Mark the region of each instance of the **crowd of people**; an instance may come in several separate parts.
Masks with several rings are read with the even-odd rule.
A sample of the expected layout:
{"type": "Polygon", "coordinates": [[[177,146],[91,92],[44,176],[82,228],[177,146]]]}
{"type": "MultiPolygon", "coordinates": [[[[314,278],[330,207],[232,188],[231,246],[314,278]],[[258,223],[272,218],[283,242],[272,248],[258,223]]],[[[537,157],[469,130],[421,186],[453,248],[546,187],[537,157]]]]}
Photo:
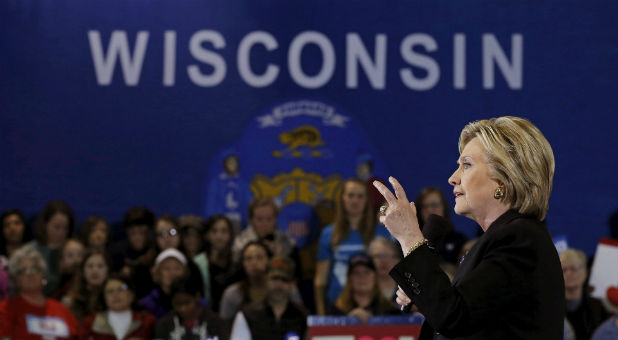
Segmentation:
{"type": "MultiPolygon", "coordinates": [[[[388,274],[403,256],[399,246],[383,225],[377,223],[377,211],[370,201],[371,190],[366,181],[350,178],[343,185],[335,205],[334,220],[323,228],[318,241],[312,292],[308,292],[299,285],[303,264],[294,240],[277,227],[277,206],[271,198],[259,198],[249,204],[249,224],[236,236],[231,220],[221,214],[206,219],[193,215],[180,216],[162,215],[158,217],[146,207],[133,207],[126,212],[122,221],[125,237],[112,243],[112,227],[101,217],[88,217],[78,229],[72,210],[64,201],[49,201],[30,227],[26,218],[18,209],[5,210],[1,215],[2,235],[0,242],[0,339],[264,339],[306,337],[308,314],[356,316],[362,323],[377,315],[394,315],[402,313],[396,301],[397,284],[388,274]]],[[[565,338],[576,339],[600,338],[594,334],[616,325],[616,317],[587,292],[587,257],[580,251],[570,249],[560,254],[565,282],[567,317],[565,321],[565,338]]],[[[436,247],[443,270],[452,281],[460,259],[476,242],[456,230],[450,220],[448,203],[439,188],[424,188],[415,200],[420,228],[431,214],[442,216],[449,222],[449,229],[436,247]]]]}

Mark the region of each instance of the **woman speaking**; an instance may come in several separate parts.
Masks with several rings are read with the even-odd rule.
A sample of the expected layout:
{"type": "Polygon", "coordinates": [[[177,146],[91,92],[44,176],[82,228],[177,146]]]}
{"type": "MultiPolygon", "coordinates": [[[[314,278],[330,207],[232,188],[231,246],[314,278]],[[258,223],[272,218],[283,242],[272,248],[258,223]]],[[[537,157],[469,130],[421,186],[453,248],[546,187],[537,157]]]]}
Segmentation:
{"type": "Polygon", "coordinates": [[[541,132],[527,120],[515,117],[502,117],[472,122],[466,126],[460,134],[458,167],[449,179],[455,198],[455,212],[476,221],[485,232],[461,261],[452,284],[440,268],[432,246],[420,231],[414,203],[407,200],[404,190],[394,177],[389,178],[395,194],[378,181],[373,183],[388,202],[381,209],[380,220],[400,243],[405,258],[392,269],[391,276],[398,282],[397,302],[403,306],[414,303],[425,317],[424,327],[431,327],[435,338],[514,339],[562,339],[564,319],[564,283],[559,257],[544,223],[554,174],[554,159],[551,147],[541,132]]]}

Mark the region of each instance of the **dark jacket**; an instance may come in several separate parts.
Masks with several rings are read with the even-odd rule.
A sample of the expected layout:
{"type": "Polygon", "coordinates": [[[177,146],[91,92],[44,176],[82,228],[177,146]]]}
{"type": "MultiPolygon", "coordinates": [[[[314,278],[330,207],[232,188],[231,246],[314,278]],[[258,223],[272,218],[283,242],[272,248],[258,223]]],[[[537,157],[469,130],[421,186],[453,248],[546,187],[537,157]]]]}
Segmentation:
{"type": "Polygon", "coordinates": [[[567,318],[574,330],[576,339],[590,339],[596,328],[602,324],[605,320],[611,316],[604,308],[601,300],[591,297],[588,293],[584,293],[581,301],[578,307],[571,311],[567,311],[567,318]]]}
{"type": "Polygon", "coordinates": [[[308,315],[307,311],[302,307],[290,302],[279,320],[276,320],[272,308],[264,301],[253,303],[242,309],[242,311],[248,324],[253,340],[265,340],[286,339],[290,333],[295,333],[299,338],[304,339],[307,328],[306,320],[308,315]]]}
{"type": "Polygon", "coordinates": [[[451,285],[448,278],[440,269],[437,258],[428,245],[421,246],[395,266],[390,274],[417,306],[426,319],[424,327],[432,327],[437,333],[437,338],[504,339],[562,339],[565,313],[564,282],[559,257],[545,225],[537,220],[520,214],[513,209],[498,218],[479,239],[475,245],[463,259],[451,285]]]}

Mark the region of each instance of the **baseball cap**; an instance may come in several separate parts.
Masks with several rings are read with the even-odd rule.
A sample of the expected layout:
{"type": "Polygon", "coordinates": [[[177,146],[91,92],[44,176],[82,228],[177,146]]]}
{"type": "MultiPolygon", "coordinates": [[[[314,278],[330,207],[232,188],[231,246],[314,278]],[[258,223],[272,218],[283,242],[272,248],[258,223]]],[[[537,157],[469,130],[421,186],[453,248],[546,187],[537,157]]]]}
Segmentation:
{"type": "Polygon", "coordinates": [[[174,258],[184,265],[188,264],[187,263],[187,260],[185,256],[178,250],[174,248],[168,248],[163,251],[156,257],[155,261],[155,265],[157,265],[157,266],[163,261],[168,258],[174,258]]]}
{"type": "Polygon", "coordinates": [[[359,253],[354,255],[349,259],[348,264],[348,276],[356,266],[361,265],[365,266],[374,271],[375,271],[375,267],[371,258],[365,253],[359,253]]]}
{"type": "Polygon", "coordinates": [[[294,270],[295,264],[289,257],[276,256],[271,259],[269,268],[268,273],[268,278],[279,278],[284,280],[290,282],[295,280],[294,270]]]}

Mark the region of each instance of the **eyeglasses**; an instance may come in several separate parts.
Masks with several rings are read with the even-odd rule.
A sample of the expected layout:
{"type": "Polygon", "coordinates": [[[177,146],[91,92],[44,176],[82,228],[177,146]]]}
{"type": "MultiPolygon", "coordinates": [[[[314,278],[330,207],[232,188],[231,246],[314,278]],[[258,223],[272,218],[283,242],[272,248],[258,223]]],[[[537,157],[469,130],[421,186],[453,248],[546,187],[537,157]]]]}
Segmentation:
{"type": "Polygon", "coordinates": [[[565,273],[570,270],[570,271],[575,272],[576,272],[582,269],[582,266],[564,266],[566,267],[562,267],[563,273],[565,273]]]}
{"type": "Polygon", "coordinates": [[[29,275],[42,273],[42,271],[40,268],[34,267],[27,267],[23,268],[20,268],[17,270],[17,274],[20,275],[29,275]]]}
{"type": "Polygon", "coordinates": [[[177,230],[174,228],[173,228],[168,231],[164,231],[157,233],[157,236],[163,238],[172,237],[177,235],[177,230]]]}

